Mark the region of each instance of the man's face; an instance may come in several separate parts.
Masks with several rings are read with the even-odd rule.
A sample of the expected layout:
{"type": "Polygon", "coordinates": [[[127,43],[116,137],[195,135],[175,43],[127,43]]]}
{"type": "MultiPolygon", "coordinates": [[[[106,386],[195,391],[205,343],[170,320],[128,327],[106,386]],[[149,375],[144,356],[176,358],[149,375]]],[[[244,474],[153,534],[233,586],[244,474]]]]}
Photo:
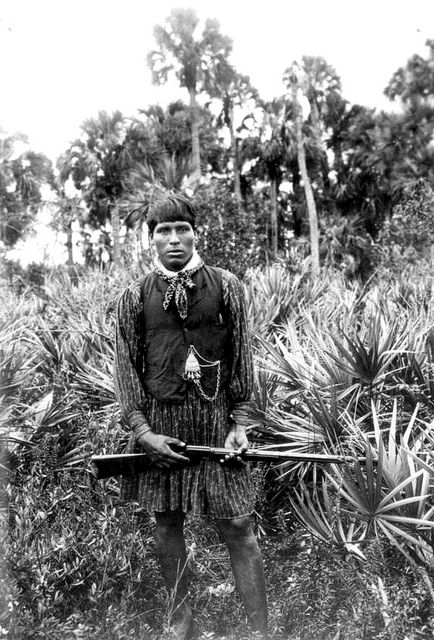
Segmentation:
{"type": "Polygon", "coordinates": [[[182,221],[176,221],[172,222],[162,222],[157,224],[154,230],[152,238],[157,254],[163,265],[168,269],[174,271],[180,271],[187,263],[193,254],[195,238],[195,233],[190,223],[182,221]]]}

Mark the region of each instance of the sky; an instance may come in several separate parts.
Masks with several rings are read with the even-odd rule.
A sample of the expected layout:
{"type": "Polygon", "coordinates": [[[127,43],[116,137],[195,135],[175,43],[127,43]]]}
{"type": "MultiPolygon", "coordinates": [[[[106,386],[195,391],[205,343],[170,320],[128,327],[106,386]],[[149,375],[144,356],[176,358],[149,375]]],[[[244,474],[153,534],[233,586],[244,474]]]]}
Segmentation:
{"type": "Polygon", "coordinates": [[[138,109],[157,103],[165,105],[172,99],[189,100],[186,91],[173,84],[170,88],[153,87],[145,56],[154,47],[153,26],[163,22],[173,7],[195,8],[200,18],[218,18],[221,32],[233,39],[232,61],[239,72],[248,75],[265,100],[284,94],[282,75],[287,66],[304,55],[320,55],[333,65],[341,79],[343,96],[351,102],[379,108],[391,108],[383,92],[393,73],[415,53],[427,56],[426,39],[434,37],[434,0],[266,0],[191,0],[187,2],[165,0],[0,0],[0,50],[2,89],[0,104],[0,129],[9,133],[20,132],[28,135],[32,149],[45,153],[54,160],[80,133],[80,123],[102,110],[111,111],[119,109],[126,116],[135,116],[138,109]]]}

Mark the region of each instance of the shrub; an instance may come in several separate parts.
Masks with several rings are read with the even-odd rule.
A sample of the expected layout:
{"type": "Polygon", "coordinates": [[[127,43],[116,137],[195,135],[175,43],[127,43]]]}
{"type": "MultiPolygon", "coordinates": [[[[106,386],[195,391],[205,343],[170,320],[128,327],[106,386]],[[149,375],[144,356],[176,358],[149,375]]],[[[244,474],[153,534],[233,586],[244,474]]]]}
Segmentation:
{"type": "Polygon", "coordinates": [[[195,197],[198,214],[199,243],[198,248],[205,262],[217,266],[225,268],[242,277],[247,269],[260,263],[265,258],[263,238],[256,224],[253,212],[249,210],[239,212],[233,195],[230,190],[218,182],[202,187],[195,197]]]}
{"type": "Polygon", "coordinates": [[[403,201],[394,207],[391,218],[385,221],[379,241],[381,246],[382,264],[396,272],[401,272],[410,265],[416,264],[422,260],[426,260],[429,266],[431,259],[431,247],[434,243],[434,194],[432,188],[423,178],[404,188],[403,201]]]}

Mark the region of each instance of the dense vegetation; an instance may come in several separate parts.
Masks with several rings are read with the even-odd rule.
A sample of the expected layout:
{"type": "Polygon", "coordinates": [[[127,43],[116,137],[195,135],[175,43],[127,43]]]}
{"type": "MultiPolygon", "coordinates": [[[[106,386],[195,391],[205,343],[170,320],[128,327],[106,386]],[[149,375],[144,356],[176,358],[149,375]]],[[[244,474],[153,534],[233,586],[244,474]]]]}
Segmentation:
{"type": "MultiPolygon", "coordinates": [[[[251,439],[258,445],[312,452],[331,452],[366,458],[366,463],[342,465],[290,464],[278,467],[259,465],[253,470],[258,493],[257,526],[265,556],[271,616],[272,639],[343,638],[430,638],[434,632],[432,570],[432,427],[434,400],[434,352],[432,330],[432,281],[419,270],[372,282],[369,288],[346,281],[339,273],[328,271],[320,281],[311,278],[306,261],[295,261],[292,276],[282,265],[248,271],[245,281],[256,351],[257,377],[251,420],[251,439]]],[[[65,273],[48,278],[44,286],[16,294],[10,287],[4,291],[0,339],[3,385],[1,433],[5,454],[2,484],[2,554],[7,560],[0,586],[5,605],[0,622],[11,638],[128,638],[134,631],[155,639],[166,628],[168,611],[153,552],[153,522],[138,506],[121,504],[117,479],[97,483],[88,469],[91,453],[120,451],[125,441],[114,399],[111,375],[114,300],[130,275],[94,271],[73,280],[65,273]]],[[[249,637],[240,605],[235,596],[225,549],[211,524],[190,520],[188,527],[189,563],[201,637],[249,637]]]]}

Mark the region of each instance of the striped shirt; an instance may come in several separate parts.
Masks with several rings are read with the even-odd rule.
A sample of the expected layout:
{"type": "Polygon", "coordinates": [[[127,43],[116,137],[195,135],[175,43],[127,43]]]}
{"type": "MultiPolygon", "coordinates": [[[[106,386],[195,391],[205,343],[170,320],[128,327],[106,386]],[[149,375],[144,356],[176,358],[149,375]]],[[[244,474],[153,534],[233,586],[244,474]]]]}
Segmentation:
{"type": "MultiPolygon", "coordinates": [[[[179,404],[160,402],[145,391],[135,364],[139,347],[140,337],[137,332],[142,312],[141,290],[143,279],[137,281],[125,290],[118,302],[114,375],[116,394],[125,423],[130,426],[131,434],[127,451],[140,451],[137,440],[145,419],[154,432],[178,438],[186,443],[222,447],[230,427],[228,416],[237,404],[249,401],[252,393],[253,375],[252,357],[243,287],[237,278],[228,271],[221,270],[223,300],[228,313],[232,347],[231,375],[228,384],[218,395],[215,401],[209,402],[200,396],[193,384],[189,384],[184,401],[179,404]]],[[[214,461],[203,460],[198,463],[166,471],[152,466],[136,476],[124,479],[121,492],[123,499],[136,501],[150,511],[180,510],[201,515],[209,515],[219,518],[230,518],[252,513],[254,498],[247,467],[229,467],[214,461]]],[[[171,303],[166,313],[176,313],[175,307],[171,303]]]]}

